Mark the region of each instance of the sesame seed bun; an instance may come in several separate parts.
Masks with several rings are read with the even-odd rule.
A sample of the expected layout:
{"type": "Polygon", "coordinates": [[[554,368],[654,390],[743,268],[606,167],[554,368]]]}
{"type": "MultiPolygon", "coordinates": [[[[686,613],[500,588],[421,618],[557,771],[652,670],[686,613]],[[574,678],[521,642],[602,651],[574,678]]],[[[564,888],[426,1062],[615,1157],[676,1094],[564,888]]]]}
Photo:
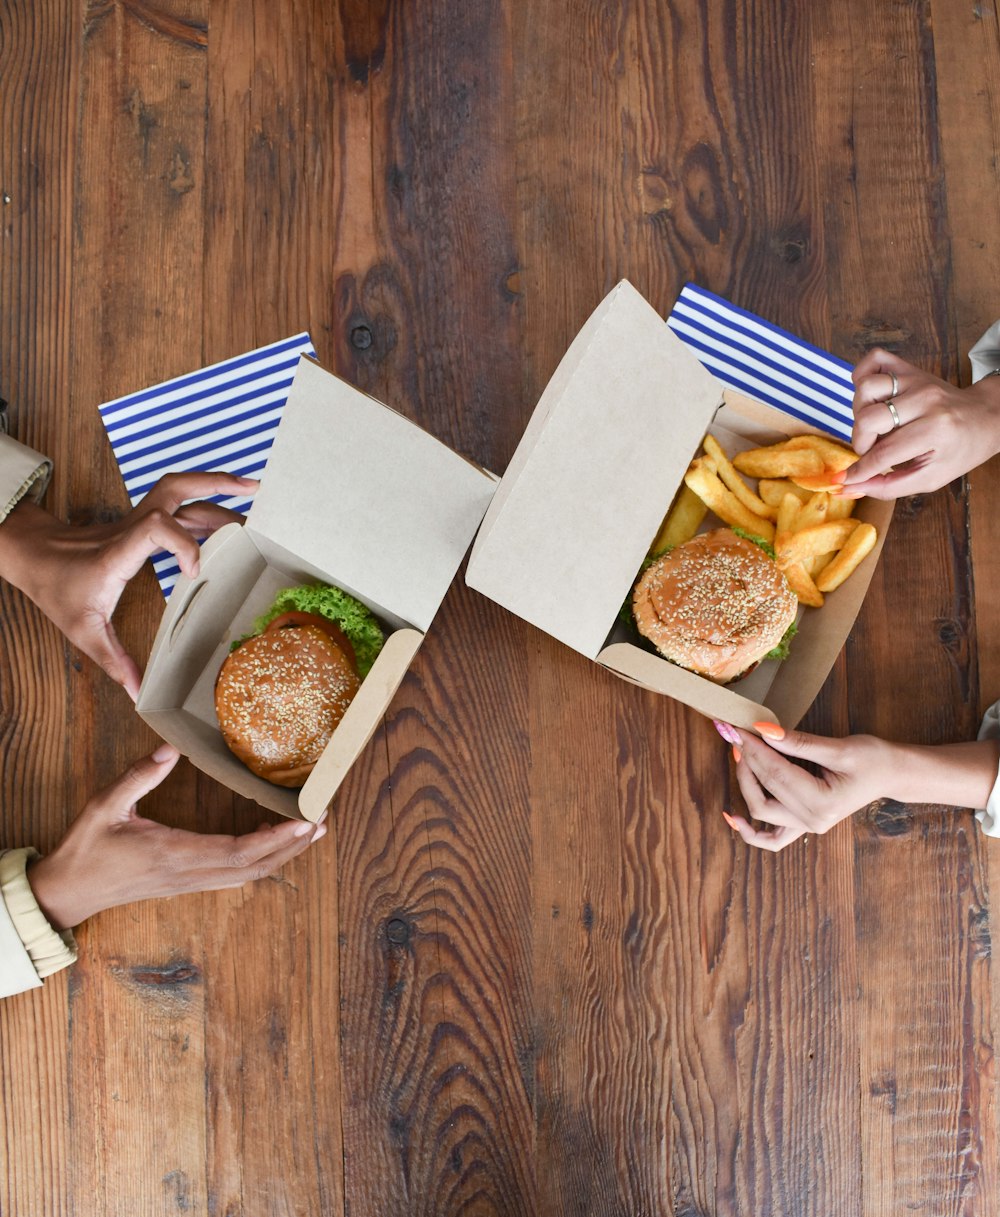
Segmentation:
{"type": "Polygon", "coordinates": [[[337,626],[308,613],[288,613],[274,620],[264,632],[242,642],[224,661],[215,684],[215,705],[221,731],[228,748],[254,773],[277,786],[302,787],[361,685],[352,648],[337,626]]]}
{"type": "Polygon", "coordinates": [[[657,559],[643,574],[633,592],[633,611],[637,628],[668,660],[723,685],[745,674],[776,646],[796,617],[797,598],[773,560],[761,548],[724,527],[698,536],[657,559]]]}

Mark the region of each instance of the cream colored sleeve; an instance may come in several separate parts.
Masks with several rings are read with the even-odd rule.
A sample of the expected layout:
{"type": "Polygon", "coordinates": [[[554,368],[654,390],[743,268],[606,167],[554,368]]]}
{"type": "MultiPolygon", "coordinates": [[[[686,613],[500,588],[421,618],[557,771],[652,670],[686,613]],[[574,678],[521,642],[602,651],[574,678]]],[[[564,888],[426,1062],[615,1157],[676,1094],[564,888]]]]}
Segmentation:
{"type": "Polygon", "coordinates": [[[22,498],[28,495],[37,501],[41,499],[50,479],[52,466],[47,458],[4,434],[0,434],[0,523],[4,520],[22,498]]]}
{"type": "Polygon", "coordinates": [[[990,327],[970,350],[969,356],[972,369],[973,383],[1000,369],[1000,320],[990,327]]]}
{"type": "Polygon", "coordinates": [[[0,997],[5,997],[40,985],[43,978],[75,962],[78,954],[72,931],[57,932],[49,923],[36,901],[26,875],[28,862],[39,856],[37,850],[25,848],[0,852],[0,978],[0,997]]]}
{"type": "MultiPolygon", "coordinates": [[[[985,808],[976,810],[975,815],[985,835],[993,837],[1000,837],[1000,772],[997,777],[985,808]]],[[[985,715],[977,737],[981,740],[988,739],[1000,739],[1000,702],[996,702],[988,709],[985,715]]]]}

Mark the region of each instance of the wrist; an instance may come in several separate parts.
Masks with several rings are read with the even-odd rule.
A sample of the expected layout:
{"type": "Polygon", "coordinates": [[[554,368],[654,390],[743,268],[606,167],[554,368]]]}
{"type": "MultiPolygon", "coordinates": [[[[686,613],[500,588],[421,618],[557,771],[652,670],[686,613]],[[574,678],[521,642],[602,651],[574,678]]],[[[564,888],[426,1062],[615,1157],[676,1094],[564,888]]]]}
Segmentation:
{"type": "Polygon", "coordinates": [[[1000,740],[979,741],[946,745],[913,745],[891,744],[894,753],[886,762],[892,767],[886,795],[902,803],[977,808],[985,807],[997,778],[1000,761],[1000,740]]]}
{"type": "Polygon", "coordinates": [[[72,888],[60,874],[57,855],[48,855],[28,864],[26,876],[36,902],[49,923],[57,931],[71,930],[85,920],[94,910],[84,907],[74,898],[72,888]]]}
{"type": "Polygon", "coordinates": [[[39,542],[41,535],[57,522],[50,514],[31,500],[23,499],[0,524],[0,576],[32,598],[33,584],[32,571],[37,571],[39,542]]]}
{"type": "Polygon", "coordinates": [[[978,398],[980,407],[986,417],[989,442],[988,454],[983,459],[1000,454],[1000,368],[997,371],[986,375],[974,384],[969,391],[974,392],[978,398]]]}

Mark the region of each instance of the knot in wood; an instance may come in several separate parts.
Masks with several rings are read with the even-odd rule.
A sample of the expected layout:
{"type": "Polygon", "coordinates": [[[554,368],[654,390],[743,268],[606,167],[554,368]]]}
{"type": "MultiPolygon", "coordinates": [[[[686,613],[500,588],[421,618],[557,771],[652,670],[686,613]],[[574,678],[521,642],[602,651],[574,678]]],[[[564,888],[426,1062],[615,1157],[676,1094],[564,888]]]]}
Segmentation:
{"type": "Polygon", "coordinates": [[[371,347],[373,340],[373,336],[369,327],[365,325],[358,325],[351,330],[351,342],[355,349],[360,350],[366,350],[371,347]]]}
{"type": "Polygon", "coordinates": [[[386,926],[386,936],[390,942],[396,945],[406,945],[411,937],[411,928],[407,921],[400,918],[397,917],[390,919],[386,926]]]}

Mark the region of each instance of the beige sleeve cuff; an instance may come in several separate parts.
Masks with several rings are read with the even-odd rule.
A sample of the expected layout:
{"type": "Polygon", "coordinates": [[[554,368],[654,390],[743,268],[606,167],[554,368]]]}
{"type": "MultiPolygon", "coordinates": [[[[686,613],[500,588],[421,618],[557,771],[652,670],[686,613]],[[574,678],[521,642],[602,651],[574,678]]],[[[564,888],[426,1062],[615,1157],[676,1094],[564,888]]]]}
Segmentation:
{"type": "Polygon", "coordinates": [[[8,436],[0,434],[0,523],[4,520],[23,497],[29,495],[36,501],[40,501],[47,487],[52,471],[51,462],[45,457],[8,436]]]}
{"type": "MultiPolygon", "coordinates": [[[[985,835],[1000,838],[1000,772],[997,777],[985,808],[975,809],[975,815],[985,835]]],[[[1000,738],[1000,702],[995,702],[986,712],[977,737],[979,740],[1000,738]]]]}
{"type": "Polygon", "coordinates": [[[994,372],[1000,365],[1000,320],[990,327],[970,350],[969,355],[972,371],[973,383],[994,372]]]}
{"type": "Polygon", "coordinates": [[[78,954],[72,931],[56,931],[50,924],[38,905],[27,878],[26,871],[28,862],[40,856],[35,849],[27,848],[7,851],[0,855],[0,892],[12,922],[41,979],[75,962],[78,954]]]}

